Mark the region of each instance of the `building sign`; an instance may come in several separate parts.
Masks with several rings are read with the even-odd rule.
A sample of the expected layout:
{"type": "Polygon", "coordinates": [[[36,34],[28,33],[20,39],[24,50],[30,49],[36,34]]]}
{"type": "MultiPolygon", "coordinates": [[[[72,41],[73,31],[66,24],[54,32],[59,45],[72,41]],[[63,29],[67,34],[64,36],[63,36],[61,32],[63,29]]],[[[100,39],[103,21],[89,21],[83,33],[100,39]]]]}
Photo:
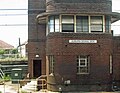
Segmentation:
{"type": "Polygon", "coordinates": [[[69,40],[69,43],[97,43],[97,40],[69,40]]]}

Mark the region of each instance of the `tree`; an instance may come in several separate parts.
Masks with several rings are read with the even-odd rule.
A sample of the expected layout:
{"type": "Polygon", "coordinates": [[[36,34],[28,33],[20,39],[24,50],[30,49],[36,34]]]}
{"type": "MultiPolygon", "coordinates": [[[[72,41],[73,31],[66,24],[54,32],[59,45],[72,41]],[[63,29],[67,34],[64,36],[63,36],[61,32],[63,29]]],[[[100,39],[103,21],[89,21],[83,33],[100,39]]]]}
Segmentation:
{"type": "Polygon", "coordinates": [[[4,54],[5,52],[5,50],[4,49],[0,49],[0,55],[4,54]]]}
{"type": "Polygon", "coordinates": [[[16,49],[12,49],[11,52],[13,54],[17,54],[18,52],[19,51],[15,48],[16,49]]]}

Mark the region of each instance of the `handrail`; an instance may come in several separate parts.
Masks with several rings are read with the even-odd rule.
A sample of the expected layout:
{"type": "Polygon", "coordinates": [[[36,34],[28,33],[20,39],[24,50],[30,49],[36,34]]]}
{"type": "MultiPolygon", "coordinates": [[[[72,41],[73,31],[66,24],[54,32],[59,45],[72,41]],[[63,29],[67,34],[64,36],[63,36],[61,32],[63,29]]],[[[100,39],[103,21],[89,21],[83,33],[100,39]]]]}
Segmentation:
{"type": "Polygon", "coordinates": [[[46,75],[42,75],[36,79],[38,82],[40,81],[41,83],[38,83],[38,86],[42,87],[42,90],[45,88],[43,87],[47,85],[47,80],[45,78],[48,76],[46,75]],[[43,80],[43,78],[44,78],[44,79],[43,80]]]}
{"type": "Polygon", "coordinates": [[[46,75],[42,75],[37,78],[37,79],[46,78],[48,76],[46,75]]]}
{"type": "Polygon", "coordinates": [[[38,80],[42,82],[43,83],[37,85],[42,87],[43,90],[45,85],[46,87],[47,83],[45,82],[48,82],[44,79],[40,79],[38,80]]]}
{"type": "Polygon", "coordinates": [[[0,68],[0,75],[2,79],[4,76],[4,74],[2,70],[0,68]]]}

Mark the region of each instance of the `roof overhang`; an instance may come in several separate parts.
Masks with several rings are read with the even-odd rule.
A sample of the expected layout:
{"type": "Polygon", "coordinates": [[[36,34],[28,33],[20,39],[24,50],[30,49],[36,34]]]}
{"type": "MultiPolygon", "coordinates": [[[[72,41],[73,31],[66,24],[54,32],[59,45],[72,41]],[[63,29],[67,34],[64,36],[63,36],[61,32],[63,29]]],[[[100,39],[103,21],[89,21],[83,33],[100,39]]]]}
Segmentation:
{"type": "Polygon", "coordinates": [[[120,13],[114,12],[113,12],[110,14],[111,18],[111,22],[113,23],[119,20],[120,20],[120,13]]]}
{"type": "Polygon", "coordinates": [[[109,12],[111,13],[105,12],[106,13],[100,12],[93,12],[79,13],[72,13],[62,12],[64,13],[60,12],[43,12],[45,13],[38,14],[36,17],[38,23],[46,23],[47,16],[53,15],[66,14],[75,14],[88,15],[106,15],[111,17],[111,23],[113,23],[119,20],[120,20],[120,13],[114,12],[109,12]]]}

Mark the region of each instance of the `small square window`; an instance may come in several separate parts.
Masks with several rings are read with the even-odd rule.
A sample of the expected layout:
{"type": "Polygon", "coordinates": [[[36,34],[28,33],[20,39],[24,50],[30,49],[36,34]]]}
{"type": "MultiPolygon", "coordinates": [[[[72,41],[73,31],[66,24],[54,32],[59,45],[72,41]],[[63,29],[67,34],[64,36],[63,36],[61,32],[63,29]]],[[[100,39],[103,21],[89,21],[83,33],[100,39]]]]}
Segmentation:
{"type": "Polygon", "coordinates": [[[88,74],[89,72],[89,56],[77,56],[77,74],[88,74]]]}

